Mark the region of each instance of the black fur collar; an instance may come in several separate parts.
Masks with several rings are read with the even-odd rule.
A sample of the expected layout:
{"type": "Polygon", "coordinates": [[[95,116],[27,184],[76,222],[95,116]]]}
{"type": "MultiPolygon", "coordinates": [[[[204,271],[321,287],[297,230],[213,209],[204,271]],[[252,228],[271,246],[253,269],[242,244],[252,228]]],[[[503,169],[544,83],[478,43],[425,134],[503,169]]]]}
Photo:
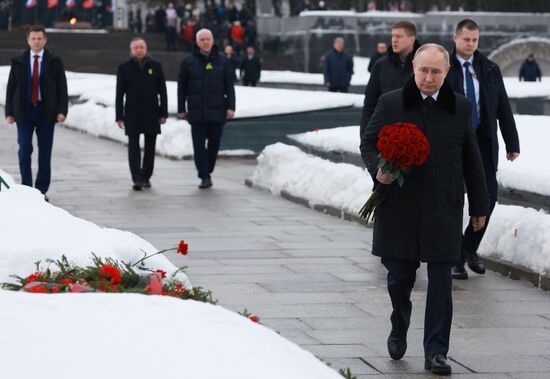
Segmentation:
{"type": "MultiPolygon", "coordinates": [[[[456,98],[454,92],[445,78],[445,80],[439,92],[437,100],[435,104],[439,108],[451,114],[456,114],[456,98]]],[[[422,99],[420,91],[417,87],[413,76],[405,85],[403,89],[403,99],[404,109],[408,111],[414,108],[420,108],[421,106],[422,99]]]]}

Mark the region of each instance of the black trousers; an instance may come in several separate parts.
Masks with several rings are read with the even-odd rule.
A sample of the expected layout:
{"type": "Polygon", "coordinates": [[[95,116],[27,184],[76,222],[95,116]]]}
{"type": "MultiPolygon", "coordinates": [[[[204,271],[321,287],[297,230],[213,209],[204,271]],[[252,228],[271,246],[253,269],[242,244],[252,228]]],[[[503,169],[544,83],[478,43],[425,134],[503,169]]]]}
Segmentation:
{"type": "Polygon", "coordinates": [[[249,86],[256,87],[257,81],[258,80],[251,80],[243,79],[243,85],[245,86],[249,86]]]}
{"type": "Polygon", "coordinates": [[[329,92],[335,92],[348,93],[348,87],[346,86],[331,86],[328,88],[329,92]]]}
{"type": "Polygon", "coordinates": [[[477,232],[474,232],[472,225],[469,224],[464,232],[462,252],[461,258],[459,262],[460,265],[464,265],[465,260],[474,253],[477,253],[480,244],[485,233],[497,200],[498,190],[498,184],[490,146],[490,140],[485,136],[486,132],[481,129],[481,127],[477,129],[478,141],[484,169],[488,191],[490,196],[490,212],[486,219],[485,227],[477,232]]]}
{"type": "Polygon", "coordinates": [[[149,134],[144,135],[144,149],[143,162],[141,156],[141,149],[139,144],[140,138],[140,134],[135,135],[128,135],[128,154],[130,170],[133,182],[138,183],[149,181],[153,173],[155,153],[155,148],[157,135],[155,134],[147,135],[149,134]]]}
{"type": "Polygon", "coordinates": [[[215,165],[217,158],[223,132],[224,123],[193,123],[191,126],[194,154],[194,162],[200,179],[209,179],[211,174],[214,170],[215,165]]]}
{"type": "MultiPolygon", "coordinates": [[[[436,354],[442,354],[447,355],[448,351],[453,309],[452,304],[452,278],[451,273],[452,263],[428,263],[428,284],[425,313],[424,332],[424,348],[425,356],[430,356],[436,354]]],[[[388,271],[387,280],[387,285],[393,308],[391,316],[392,334],[396,336],[405,338],[409,327],[412,308],[412,304],[410,300],[411,292],[415,282],[417,268],[420,266],[420,262],[388,259],[383,258],[382,262],[388,271]]]]}

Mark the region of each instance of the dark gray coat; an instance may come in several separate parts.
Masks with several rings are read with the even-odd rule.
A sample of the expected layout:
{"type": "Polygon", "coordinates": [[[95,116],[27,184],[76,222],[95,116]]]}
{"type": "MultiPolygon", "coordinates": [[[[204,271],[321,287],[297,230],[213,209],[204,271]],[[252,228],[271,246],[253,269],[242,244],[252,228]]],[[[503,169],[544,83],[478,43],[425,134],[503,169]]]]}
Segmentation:
{"type": "MultiPolygon", "coordinates": [[[[48,121],[55,123],[58,114],[62,114],[66,116],[68,111],[68,99],[67,82],[65,72],[61,58],[55,55],[49,49],[44,49],[40,78],[40,89],[48,121]]],[[[14,117],[17,123],[22,123],[25,116],[25,109],[30,103],[30,96],[27,97],[27,90],[30,78],[30,50],[28,49],[23,53],[16,56],[12,59],[10,72],[6,92],[6,98],[5,115],[14,117]]]]}
{"type": "Polygon", "coordinates": [[[420,167],[414,167],[405,177],[405,184],[401,188],[395,182],[387,186],[378,183],[378,187],[385,193],[385,198],[376,209],[372,253],[379,257],[403,260],[433,262],[455,262],[461,254],[464,195],[464,182],[468,190],[469,215],[480,216],[489,215],[489,198],[479,151],[471,120],[471,106],[467,98],[454,92],[446,82],[442,87],[431,114],[424,113],[421,95],[413,78],[401,89],[395,90],[381,96],[375,111],[361,139],[361,155],[371,175],[375,176],[380,157],[376,146],[378,133],[385,125],[401,122],[415,123],[428,139],[431,151],[426,163],[420,167]]]}
{"type": "MultiPolygon", "coordinates": [[[[514,118],[499,67],[476,50],[474,54],[474,69],[479,80],[480,88],[480,113],[479,122],[480,128],[486,132],[491,144],[487,148],[491,150],[493,160],[492,164],[496,170],[498,166],[498,155],[499,147],[497,133],[498,126],[499,127],[506,146],[506,152],[520,152],[519,138],[514,118]]],[[[456,52],[451,53],[451,68],[446,79],[454,91],[464,95],[464,83],[462,67],[456,57],[456,52]]]]}
{"type": "Polygon", "coordinates": [[[168,118],[167,101],[167,92],[164,74],[161,63],[145,58],[141,69],[135,59],[131,59],[119,66],[117,73],[116,100],[116,121],[125,121],[125,131],[126,135],[146,134],[152,135],[161,133],[159,118],[168,118]]]}

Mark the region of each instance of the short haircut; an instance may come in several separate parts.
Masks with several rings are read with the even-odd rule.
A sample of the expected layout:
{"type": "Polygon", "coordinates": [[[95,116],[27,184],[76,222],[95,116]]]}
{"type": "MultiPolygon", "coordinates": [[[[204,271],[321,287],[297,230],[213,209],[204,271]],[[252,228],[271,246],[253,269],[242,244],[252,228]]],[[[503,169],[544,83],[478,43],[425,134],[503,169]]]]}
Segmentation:
{"type": "Polygon", "coordinates": [[[404,20],[396,23],[392,26],[392,30],[395,29],[404,29],[409,37],[412,36],[416,37],[417,33],[416,26],[413,22],[409,21],[404,21],[404,20]]]}
{"type": "Polygon", "coordinates": [[[471,19],[462,19],[457,25],[455,30],[455,34],[460,34],[464,28],[467,29],[471,31],[478,30],[480,29],[479,25],[474,21],[471,19]]]}
{"type": "Polygon", "coordinates": [[[145,40],[141,37],[134,37],[130,42],[130,48],[132,44],[132,43],[138,41],[143,41],[147,47],[147,44],[145,40]]]}
{"type": "Polygon", "coordinates": [[[428,43],[421,46],[417,49],[414,56],[414,60],[416,60],[419,55],[424,51],[428,50],[429,49],[434,49],[438,51],[443,54],[445,61],[445,62],[448,67],[450,64],[450,59],[448,51],[442,46],[437,44],[432,43],[428,43]]]}
{"type": "Polygon", "coordinates": [[[342,37],[337,37],[333,40],[333,44],[334,44],[338,42],[344,43],[344,38],[342,37]]]}
{"type": "Polygon", "coordinates": [[[31,32],[42,32],[44,36],[45,37],[46,37],[46,33],[45,28],[41,25],[34,25],[30,27],[29,27],[26,32],[26,37],[28,38],[31,32]]]}
{"type": "Polygon", "coordinates": [[[211,30],[206,28],[204,28],[197,31],[196,36],[196,41],[198,41],[199,35],[206,33],[208,33],[212,38],[213,40],[213,34],[211,30]]]}

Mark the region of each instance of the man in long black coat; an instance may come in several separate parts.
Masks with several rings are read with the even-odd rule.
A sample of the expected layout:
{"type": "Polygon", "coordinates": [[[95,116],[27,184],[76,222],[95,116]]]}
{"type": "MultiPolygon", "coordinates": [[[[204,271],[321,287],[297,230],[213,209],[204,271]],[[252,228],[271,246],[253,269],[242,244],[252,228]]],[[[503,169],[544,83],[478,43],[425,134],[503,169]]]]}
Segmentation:
{"type": "Polygon", "coordinates": [[[375,179],[376,185],[386,195],[375,211],[375,218],[372,253],[380,257],[388,271],[387,284],[393,308],[391,319],[392,328],[388,341],[389,354],[394,359],[402,359],[407,347],[406,339],[412,308],[410,297],[415,280],[415,273],[421,262],[427,262],[428,280],[424,333],[425,368],[437,374],[451,374],[451,368],[447,361],[452,314],[452,286],[451,269],[461,253],[464,194],[464,181],[468,189],[469,210],[475,230],[483,227],[484,217],[489,211],[488,196],[479,152],[471,120],[471,105],[465,97],[454,92],[444,79],[449,67],[449,56],[442,46],[430,44],[419,47],[413,62],[415,76],[401,88],[380,96],[375,112],[361,138],[361,153],[366,166],[375,179]],[[407,122],[415,124],[426,136],[430,145],[430,152],[426,163],[406,174],[403,187],[392,181],[389,175],[378,169],[380,154],[376,147],[379,133],[382,127],[397,122],[407,122]]]}
{"type": "Polygon", "coordinates": [[[220,54],[217,47],[214,43],[212,32],[207,29],[200,29],[196,35],[196,44],[191,55],[187,56],[182,62],[178,77],[178,118],[187,120],[191,125],[194,153],[194,161],[201,181],[199,188],[203,189],[212,187],[211,175],[214,169],[220,145],[224,125],[227,119],[231,119],[234,115],[235,109],[234,73],[230,63],[224,55],[220,54]]]}
{"type": "Polygon", "coordinates": [[[133,189],[137,191],[151,187],[150,179],[153,173],[156,141],[157,135],[161,133],[160,125],[165,123],[168,116],[167,105],[167,93],[165,79],[161,64],[151,59],[147,54],[147,44],[142,38],[134,38],[130,44],[130,60],[118,66],[116,93],[116,121],[119,127],[124,129],[128,139],[128,150],[129,164],[133,183],[133,189]],[[140,137],[144,133],[144,149],[143,162],[141,158],[140,137]]]}
{"type": "Polygon", "coordinates": [[[51,158],[55,123],[64,121],[68,111],[68,99],[67,82],[62,60],[45,47],[47,41],[45,29],[39,26],[33,26],[27,32],[27,42],[30,48],[12,59],[6,94],[5,116],[8,124],[17,123],[19,151],[18,155],[22,185],[33,186],[31,163],[31,157],[33,149],[32,138],[36,131],[38,147],[38,170],[34,186],[43,193],[47,202],[46,193],[49,189],[51,178],[51,158]]]}
{"type": "Polygon", "coordinates": [[[385,93],[402,87],[410,79],[413,74],[412,63],[413,56],[420,45],[416,38],[416,28],[415,24],[409,21],[400,21],[392,25],[391,48],[386,56],[381,58],[375,63],[365,90],[365,96],[360,126],[360,134],[361,136],[375,110],[379,96],[385,93]]]}
{"type": "MultiPolygon", "coordinates": [[[[499,146],[497,132],[499,127],[506,146],[506,156],[508,160],[513,161],[519,156],[520,148],[519,139],[513,115],[499,67],[480,53],[477,49],[479,41],[479,26],[473,21],[467,18],[458,23],[454,37],[455,49],[451,55],[451,69],[448,75],[447,80],[454,90],[468,97],[473,105],[472,116],[491,201],[490,206],[491,214],[497,200],[498,186],[496,175],[498,164],[498,156],[499,146]]],[[[478,255],[477,251],[485,232],[489,218],[484,229],[476,234],[469,225],[464,232],[463,249],[461,257],[457,264],[453,269],[453,279],[467,279],[468,275],[464,267],[466,260],[470,269],[478,274],[482,274],[486,271],[484,265],[478,255]]]]}
{"type": "Polygon", "coordinates": [[[261,62],[259,57],[255,53],[255,49],[252,45],[246,48],[246,55],[242,59],[240,66],[240,75],[242,79],[244,86],[250,86],[255,87],[261,76],[261,62]]]}

